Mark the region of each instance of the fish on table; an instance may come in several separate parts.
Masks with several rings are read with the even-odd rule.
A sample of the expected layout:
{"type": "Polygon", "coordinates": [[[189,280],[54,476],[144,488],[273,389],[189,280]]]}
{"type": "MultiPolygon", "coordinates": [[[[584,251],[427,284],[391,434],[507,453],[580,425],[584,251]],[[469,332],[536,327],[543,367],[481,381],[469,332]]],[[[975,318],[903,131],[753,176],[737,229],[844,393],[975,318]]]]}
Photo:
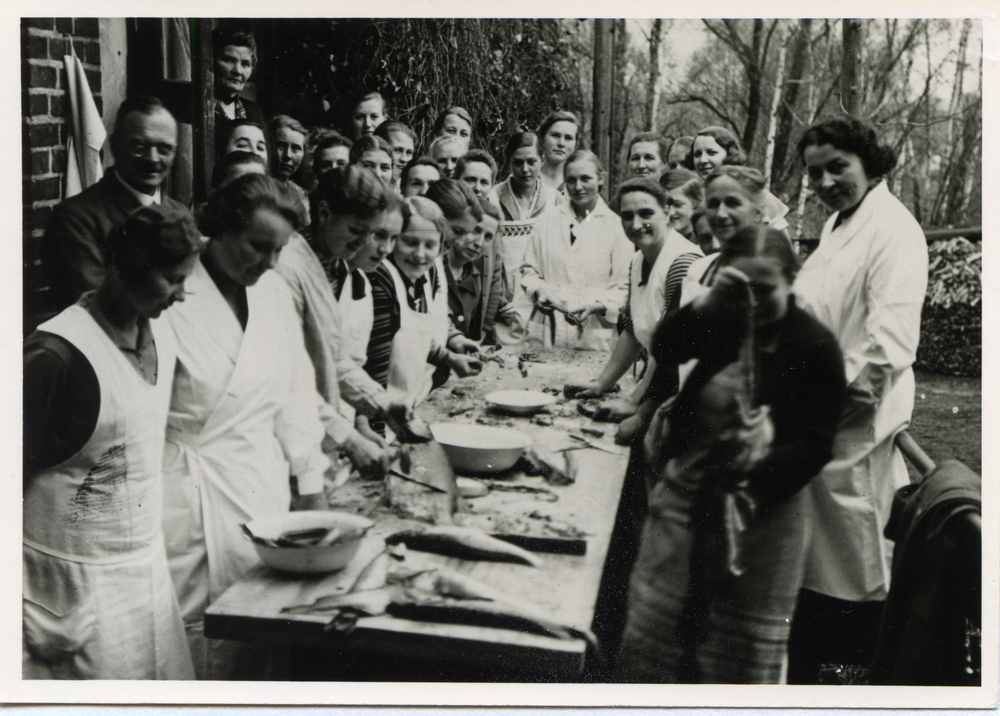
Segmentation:
{"type": "Polygon", "coordinates": [[[510,562],[540,568],[543,564],[539,557],[524,549],[493,537],[477,529],[453,525],[418,526],[385,537],[386,545],[405,544],[410,549],[470,560],[510,562]]]}

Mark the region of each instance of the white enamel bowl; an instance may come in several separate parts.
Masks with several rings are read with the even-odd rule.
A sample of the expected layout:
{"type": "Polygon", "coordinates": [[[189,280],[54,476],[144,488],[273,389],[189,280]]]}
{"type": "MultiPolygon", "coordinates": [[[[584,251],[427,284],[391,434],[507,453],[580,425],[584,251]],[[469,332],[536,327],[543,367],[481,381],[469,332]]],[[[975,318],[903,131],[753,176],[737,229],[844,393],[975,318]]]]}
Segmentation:
{"type": "Polygon", "coordinates": [[[528,415],[532,414],[556,401],[556,396],[543,392],[524,389],[491,392],[485,396],[485,400],[491,405],[508,413],[516,415],[528,415]]]}
{"type": "Polygon", "coordinates": [[[516,429],[475,424],[455,423],[435,423],[430,426],[434,439],[443,446],[453,468],[460,472],[483,473],[500,472],[509,469],[533,442],[530,436],[516,429]]]}
{"type": "MultiPolygon", "coordinates": [[[[256,541],[252,543],[258,555],[265,565],[279,571],[307,574],[334,572],[346,566],[353,558],[362,544],[364,533],[360,532],[357,537],[340,540],[329,546],[279,547],[262,544],[256,541]]],[[[337,527],[347,530],[367,530],[375,524],[370,520],[357,515],[341,512],[316,510],[285,513],[257,519],[246,524],[256,537],[273,540],[290,531],[337,527]]]]}

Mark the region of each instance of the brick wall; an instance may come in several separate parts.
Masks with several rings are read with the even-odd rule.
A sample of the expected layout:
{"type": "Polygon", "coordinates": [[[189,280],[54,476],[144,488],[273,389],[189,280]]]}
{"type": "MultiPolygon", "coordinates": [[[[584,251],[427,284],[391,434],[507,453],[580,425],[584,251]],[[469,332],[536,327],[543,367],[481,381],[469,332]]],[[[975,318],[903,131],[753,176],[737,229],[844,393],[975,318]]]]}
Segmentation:
{"type": "Polygon", "coordinates": [[[102,110],[100,62],[101,58],[99,19],[93,18],[23,18],[21,24],[23,195],[23,238],[26,310],[36,292],[44,289],[37,276],[37,246],[53,206],[63,199],[63,182],[66,166],[66,145],[72,126],[66,123],[72,112],[66,92],[66,75],[63,56],[70,53],[70,40],[77,56],[83,64],[98,110],[102,110]]]}

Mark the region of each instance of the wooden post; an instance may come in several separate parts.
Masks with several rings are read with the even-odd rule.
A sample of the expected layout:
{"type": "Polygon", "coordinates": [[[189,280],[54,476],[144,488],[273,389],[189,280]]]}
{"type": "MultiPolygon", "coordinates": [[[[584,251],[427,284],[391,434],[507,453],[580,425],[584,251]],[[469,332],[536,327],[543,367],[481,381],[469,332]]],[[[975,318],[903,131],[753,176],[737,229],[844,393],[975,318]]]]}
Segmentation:
{"type": "Polygon", "coordinates": [[[194,104],[201,111],[196,111],[193,124],[194,146],[194,165],[193,169],[196,201],[204,201],[211,186],[211,171],[215,158],[214,80],[212,39],[213,19],[192,19],[191,27],[192,79],[195,93],[194,104]]]}
{"type": "Polygon", "coordinates": [[[841,98],[843,109],[852,116],[858,116],[862,108],[864,96],[863,85],[862,62],[863,32],[864,27],[862,19],[843,19],[842,24],[843,42],[842,47],[841,98]]]}
{"type": "Polygon", "coordinates": [[[656,124],[659,95],[658,90],[660,75],[660,44],[662,32],[662,19],[655,19],[652,27],[650,41],[650,71],[646,110],[646,129],[650,131],[656,131],[656,124]]]}
{"type": "Polygon", "coordinates": [[[613,79],[614,63],[614,19],[594,19],[594,59],[593,92],[592,145],[595,153],[606,168],[610,168],[611,128],[613,79]]]}

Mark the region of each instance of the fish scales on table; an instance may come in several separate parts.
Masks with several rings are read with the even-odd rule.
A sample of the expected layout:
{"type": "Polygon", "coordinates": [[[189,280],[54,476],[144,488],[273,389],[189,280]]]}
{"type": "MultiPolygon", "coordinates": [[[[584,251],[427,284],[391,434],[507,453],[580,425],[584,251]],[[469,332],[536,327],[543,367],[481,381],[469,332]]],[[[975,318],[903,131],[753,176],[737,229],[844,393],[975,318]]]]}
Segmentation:
{"type": "Polygon", "coordinates": [[[479,530],[453,525],[439,525],[434,527],[416,528],[395,533],[384,538],[387,545],[403,543],[410,549],[430,552],[470,560],[511,562],[540,568],[543,564],[537,556],[528,551],[493,537],[479,530]]]}
{"type": "Polygon", "coordinates": [[[433,523],[452,523],[455,511],[459,508],[458,493],[454,471],[442,446],[434,440],[426,443],[404,445],[392,467],[394,471],[443,491],[435,492],[400,477],[395,477],[391,472],[385,477],[386,495],[389,503],[400,516],[433,523]]]}

